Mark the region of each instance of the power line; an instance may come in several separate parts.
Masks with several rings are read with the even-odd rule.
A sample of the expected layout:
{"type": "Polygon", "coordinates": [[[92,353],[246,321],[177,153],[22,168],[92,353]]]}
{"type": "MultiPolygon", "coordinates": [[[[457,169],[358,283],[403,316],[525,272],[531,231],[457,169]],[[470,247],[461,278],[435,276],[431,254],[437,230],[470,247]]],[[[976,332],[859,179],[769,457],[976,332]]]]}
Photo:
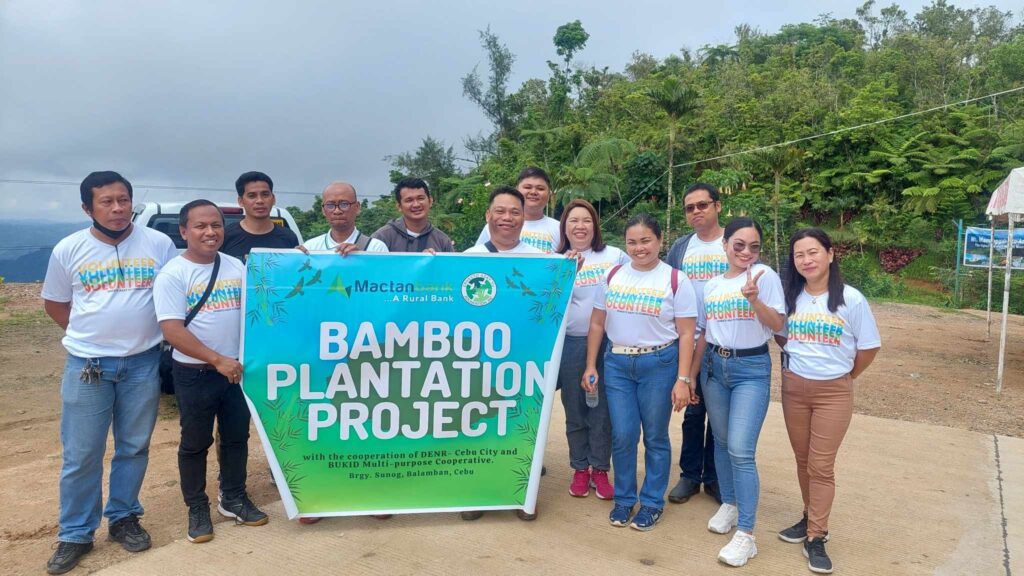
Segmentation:
{"type": "Polygon", "coordinates": [[[929,109],[917,111],[850,127],[846,127],[810,136],[727,154],[673,165],[673,168],[688,166],[725,159],[732,157],[754,153],[778,147],[788,146],[798,143],[878,125],[887,123],[977,101],[992,98],[1017,92],[1024,91],[1024,85],[1014,88],[957,102],[934,107],[929,109]]]}

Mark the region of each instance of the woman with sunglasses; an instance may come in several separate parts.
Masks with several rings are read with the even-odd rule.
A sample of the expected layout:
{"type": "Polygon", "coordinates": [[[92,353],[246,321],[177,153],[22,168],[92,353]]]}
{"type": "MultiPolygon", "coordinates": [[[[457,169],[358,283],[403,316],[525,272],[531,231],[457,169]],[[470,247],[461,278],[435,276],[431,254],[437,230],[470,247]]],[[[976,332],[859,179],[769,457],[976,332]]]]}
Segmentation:
{"type": "MultiPolygon", "coordinates": [[[[613,488],[608,479],[611,453],[611,429],[604,386],[599,388],[597,406],[588,406],[585,392],[579,384],[586,366],[587,340],[591,316],[601,283],[610,268],[630,262],[624,251],[603,242],[598,215],[590,203],[581,199],[574,199],[565,208],[560,223],[560,243],[556,251],[576,258],[580,263],[576,276],[568,310],[558,380],[566,421],[566,437],[568,442],[570,465],[574,472],[569,492],[573,497],[587,497],[592,486],[598,499],[609,500],[613,498],[613,488]]],[[[598,374],[603,373],[603,353],[599,353],[597,360],[598,374]]]]}
{"type": "Polygon", "coordinates": [[[781,281],[773,270],[758,261],[763,238],[760,226],[750,218],[735,218],[725,226],[723,239],[728,265],[727,272],[710,280],[705,286],[703,296],[703,316],[700,320],[701,333],[694,356],[702,360],[699,368],[704,398],[715,439],[715,461],[722,504],[708,523],[709,531],[725,534],[737,528],[732,540],[719,551],[718,560],[732,566],[741,566],[758,554],[753,533],[759,496],[759,480],[755,459],[757,442],[767,410],[770,396],[771,361],[767,344],[773,333],[783,328],[785,306],[781,281]]]}
{"type": "Polygon", "coordinates": [[[672,460],[668,426],[673,408],[678,411],[690,402],[692,382],[690,372],[697,307],[695,294],[687,277],[659,259],[662,237],[659,223],[648,214],[637,214],[626,223],[625,237],[630,263],[612,267],[605,276],[596,296],[588,334],[586,366],[580,385],[590,393],[604,386],[612,428],[612,460],[614,464],[614,506],[609,516],[610,524],[619,527],[627,525],[644,532],[653,529],[662,516],[672,460]],[[637,500],[637,447],[642,431],[645,450],[645,477],[639,493],[640,509],[632,516],[637,500]],[[603,381],[596,367],[601,346],[605,346],[603,381]],[[610,343],[604,345],[606,333],[610,343]]]}
{"type": "Polygon", "coordinates": [[[832,573],[833,567],[823,545],[828,539],[828,521],[835,492],[834,469],[836,455],[851,421],[853,409],[853,382],[873,361],[881,346],[880,336],[868,302],[858,290],[844,284],[830,238],[821,229],[807,228],[795,233],[789,242],[789,258],[785,273],[785,297],[787,314],[785,352],[782,376],[782,403],[788,435],[795,455],[798,479],[804,506],[803,518],[794,525],[778,533],[781,540],[793,543],[803,543],[803,552],[813,573],[832,573]]]}

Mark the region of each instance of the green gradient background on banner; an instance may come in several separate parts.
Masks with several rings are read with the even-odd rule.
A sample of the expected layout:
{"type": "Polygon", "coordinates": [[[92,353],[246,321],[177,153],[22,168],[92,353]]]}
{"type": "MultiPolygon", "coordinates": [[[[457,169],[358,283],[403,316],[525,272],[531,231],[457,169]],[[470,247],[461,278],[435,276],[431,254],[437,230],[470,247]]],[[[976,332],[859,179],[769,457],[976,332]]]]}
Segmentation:
{"type": "MultiPolygon", "coordinates": [[[[558,256],[545,257],[385,255],[356,254],[343,259],[336,254],[254,251],[248,260],[243,337],[244,391],[259,421],[257,426],[287,506],[291,499],[299,516],[524,506],[528,494],[537,490],[530,483],[538,431],[546,428],[560,358],[555,357],[575,272],[575,262],[558,256]],[[391,365],[388,397],[351,398],[344,392],[329,400],[300,399],[300,382],[279,388],[276,400],[268,399],[268,365],[289,364],[299,373],[308,365],[308,390],[323,394],[338,363],[347,363],[358,389],[361,370],[379,371],[381,362],[420,361],[421,367],[411,370],[411,395],[402,398],[400,371],[391,365]],[[431,434],[415,440],[401,434],[389,439],[374,438],[367,423],[368,438],[340,439],[339,423],[319,429],[316,441],[310,440],[310,405],[332,410],[351,404],[363,404],[370,413],[379,402],[392,402],[400,412],[400,425],[421,426],[415,403],[429,402],[431,434]],[[415,359],[406,346],[396,346],[393,357],[375,359],[367,352],[354,359],[320,360],[320,322],[343,322],[347,328],[346,342],[351,350],[361,323],[371,323],[383,351],[386,323],[393,322],[402,330],[412,321],[419,321],[420,345],[415,359]],[[423,358],[423,324],[429,321],[444,322],[451,329],[464,321],[477,325],[481,334],[480,353],[464,359],[451,352],[442,358],[423,358]],[[442,429],[459,431],[467,402],[515,401],[507,413],[507,433],[498,435],[497,408],[471,412],[470,427],[487,426],[482,436],[433,437],[433,410],[438,402],[454,402],[444,413],[453,419],[442,429]],[[467,397],[462,397],[462,372],[454,362],[491,362],[491,375],[502,362],[517,364],[522,382],[517,394],[505,397],[493,390],[485,397],[481,369],[474,371],[467,397]],[[497,321],[509,325],[509,353],[500,359],[487,357],[483,336],[486,326],[497,321]],[[439,362],[452,390],[449,398],[435,390],[424,399],[420,392],[431,362],[439,362]],[[532,362],[545,377],[530,387],[527,364],[532,362]]],[[[450,344],[468,348],[468,339],[457,343],[450,344]]]]}

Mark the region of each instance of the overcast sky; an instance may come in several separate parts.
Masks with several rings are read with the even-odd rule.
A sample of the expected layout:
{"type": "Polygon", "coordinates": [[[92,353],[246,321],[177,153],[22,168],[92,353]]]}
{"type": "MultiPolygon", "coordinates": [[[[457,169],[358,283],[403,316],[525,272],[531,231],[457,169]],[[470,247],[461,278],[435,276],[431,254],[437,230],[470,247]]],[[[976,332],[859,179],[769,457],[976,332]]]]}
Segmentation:
{"type": "MultiPolygon", "coordinates": [[[[574,3],[530,0],[502,3],[471,1],[432,2],[389,0],[366,2],[304,1],[153,2],[90,0],[0,0],[0,179],[80,182],[90,170],[117,169],[136,185],[136,200],[234,199],[231,192],[180,192],[145,189],[144,184],[228,188],[242,171],[262,170],[274,178],[279,204],[307,206],[328,181],[342,179],[352,182],[363,197],[389,191],[387,155],[413,150],[427,134],[461,149],[462,137],[490,129],[481,112],[461,94],[460,78],[478,64],[487,73],[477,31],[489,26],[516,55],[513,90],[525,79],[548,76],[545,60],[557,60],[552,40],[556,27],[579,18],[591,37],[577,62],[621,71],[635,49],[663,58],[685,46],[696,50],[705,44],[732,43],[734,26],[743,22],[770,33],[783,24],[810,21],[823,12],[850,18],[862,0],[824,0],[790,3],[749,0],[707,3],[604,0],[574,3]]],[[[80,219],[77,186],[0,183],[0,218],[80,219]]],[[[993,4],[1020,17],[1019,0],[993,0],[993,4]]],[[[925,3],[918,0],[901,3],[911,16],[925,3]]]]}

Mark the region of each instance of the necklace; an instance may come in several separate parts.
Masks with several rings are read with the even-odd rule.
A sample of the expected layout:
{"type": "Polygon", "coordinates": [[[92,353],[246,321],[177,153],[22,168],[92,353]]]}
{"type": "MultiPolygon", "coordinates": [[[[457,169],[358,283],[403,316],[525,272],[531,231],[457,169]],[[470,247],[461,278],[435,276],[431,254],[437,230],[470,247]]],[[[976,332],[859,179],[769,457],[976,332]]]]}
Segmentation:
{"type": "Polygon", "coordinates": [[[824,292],[824,293],[816,295],[810,294],[810,292],[807,292],[811,299],[811,304],[816,304],[819,298],[823,297],[827,297],[828,291],[824,292]]]}

